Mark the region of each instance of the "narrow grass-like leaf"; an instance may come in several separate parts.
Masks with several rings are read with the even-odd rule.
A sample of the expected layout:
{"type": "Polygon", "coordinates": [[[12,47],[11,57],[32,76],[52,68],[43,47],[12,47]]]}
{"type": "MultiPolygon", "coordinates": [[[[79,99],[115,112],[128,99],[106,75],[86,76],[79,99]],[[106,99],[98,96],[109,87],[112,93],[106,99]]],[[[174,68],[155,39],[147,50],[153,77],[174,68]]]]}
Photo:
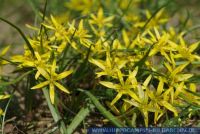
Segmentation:
{"type": "Polygon", "coordinates": [[[30,43],[25,35],[20,28],[15,25],[9,21],[0,17],[0,21],[1,20],[6,23],[8,24],[17,30],[22,37],[26,43],[27,46],[31,52],[34,57],[35,57],[34,49],[32,47],[30,43]]]}
{"type": "Polygon", "coordinates": [[[30,6],[34,12],[37,17],[39,17],[40,16],[39,11],[37,8],[37,5],[39,5],[38,1],[28,0],[27,1],[30,5],[30,6]]]}
{"type": "Polygon", "coordinates": [[[200,75],[195,75],[188,80],[188,81],[193,83],[197,83],[200,84],[200,75]]]}
{"type": "Polygon", "coordinates": [[[66,134],[66,128],[64,122],[63,122],[59,113],[57,109],[52,105],[49,95],[47,88],[43,88],[42,90],[48,105],[50,111],[54,120],[56,123],[59,122],[60,122],[60,130],[61,134],[66,134]]]}
{"type": "Polygon", "coordinates": [[[13,84],[14,84],[20,81],[26,76],[33,72],[33,70],[29,71],[23,74],[17,78],[12,81],[8,82],[1,82],[0,85],[3,86],[7,86],[13,84]]]}
{"type": "MultiPolygon", "coordinates": [[[[85,107],[81,108],[81,110],[77,113],[79,114],[75,114],[77,115],[73,118],[73,120],[67,128],[67,134],[72,134],[74,130],[78,127],[79,123],[80,125],[81,123],[86,117],[87,116],[89,115],[91,109],[88,107],[85,107]]],[[[91,107],[94,108],[93,104],[91,107]]]]}
{"type": "Polygon", "coordinates": [[[99,111],[109,120],[116,126],[119,127],[124,127],[124,125],[114,116],[108,111],[103,107],[103,106],[93,94],[88,91],[81,89],[77,89],[77,90],[82,92],[86,94],[91,100],[99,111]]]}
{"type": "Polygon", "coordinates": [[[2,134],[4,134],[4,129],[5,119],[8,108],[11,101],[13,97],[15,89],[14,91],[13,89],[12,94],[9,99],[7,104],[6,105],[4,112],[5,114],[3,115],[2,124],[2,132],[1,130],[2,134]]]}
{"type": "Polygon", "coordinates": [[[154,12],[152,16],[147,20],[145,24],[141,29],[144,30],[146,27],[150,22],[157,14],[157,13],[168,5],[171,1],[169,0],[167,2],[154,12]]]}

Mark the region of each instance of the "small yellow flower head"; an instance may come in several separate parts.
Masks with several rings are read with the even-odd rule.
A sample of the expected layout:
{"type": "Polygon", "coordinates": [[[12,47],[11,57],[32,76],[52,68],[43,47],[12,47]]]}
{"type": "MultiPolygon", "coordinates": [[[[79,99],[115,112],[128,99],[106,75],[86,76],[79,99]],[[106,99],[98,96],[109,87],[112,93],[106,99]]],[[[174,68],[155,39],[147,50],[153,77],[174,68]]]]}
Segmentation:
{"type": "MultiPolygon", "coordinates": [[[[6,99],[10,97],[10,95],[0,95],[0,100],[6,99]]],[[[2,109],[0,107],[0,116],[4,115],[4,113],[2,109]]]]}
{"type": "Polygon", "coordinates": [[[104,14],[104,13],[102,8],[101,7],[98,11],[97,15],[96,17],[93,13],[91,16],[91,20],[90,18],[89,23],[93,25],[97,25],[99,29],[100,29],[106,26],[109,27],[113,26],[112,25],[112,21],[114,18],[114,16],[106,17],[105,19],[104,14]]]}
{"type": "Polygon", "coordinates": [[[73,72],[72,70],[63,72],[59,74],[56,73],[56,60],[54,60],[52,64],[50,69],[48,70],[45,68],[37,67],[37,69],[42,76],[47,80],[43,82],[42,82],[35,86],[30,89],[37,89],[42,88],[48,85],[49,85],[50,99],[52,103],[53,105],[54,103],[55,91],[55,87],[56,87],[64,92],[69,94],[70,93],[68,89],[67,88],[63,86],[59,83],[57,81],[67,77],[69,75],[73,72]]]}

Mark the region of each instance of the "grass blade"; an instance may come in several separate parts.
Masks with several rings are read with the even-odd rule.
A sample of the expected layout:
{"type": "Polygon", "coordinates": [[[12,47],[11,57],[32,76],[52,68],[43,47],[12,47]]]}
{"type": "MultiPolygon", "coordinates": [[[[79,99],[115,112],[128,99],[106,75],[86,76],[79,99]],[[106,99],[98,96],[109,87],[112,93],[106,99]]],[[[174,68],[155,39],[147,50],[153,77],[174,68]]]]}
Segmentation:
{"type": "Polygon", "coordinates": [[[0,17],[0,21],[1,20],[6,23],[8,24],[17,30],[22,37],[26,43],[27,46],[31,52],[34,57],[35,57],[34,49],[32,47],[30,43],[25,35],[20,28],[15,25],[9,21],[0,17]]]}
{"type": "Polygon", "coordinates": [[[114,116],[108,111],[102,106],[104,105],[101,105],[101,104],[95,96],[88,91],[81,89],[77,89],[77,90],[82,92],[86,94],[91,100],[99,111],[109,120],[116,126],[119,127],[124,127],[124,125],[114,116]]]}
{"type": "Polygon", "coordinates": [[[24,77],[33,72],[33,70],[32,70],[30,71],[29,71],[20,76],[12,81],[8,82],[4,82],[0,83],[1,86],[6,86],[17,83],[17,82],[21,81],[24,77]]]}
{"type": "Polygon", "coordinates": [[[81,108],[81,109],[75,117],[71,123],[67,128],[67,134],[69,134],[73,133],[73,132],[78,126],[86,117],[88,115],[89,115],[91,108],[94,107],[92,104],[90,109],[89,107],[85,107],[81,108]]]}
{"type": "Polygon", "coordinates": [[[50,111],[55,122],[58,123],[60,122],[60,128],[61,134],[66,134],[66,128],[64,122],[63,122],[61,117],[58,111],[52,104],[50,100],[49,94],[47,88],[43,88],[42,90],[48,105],[50,111]]]}

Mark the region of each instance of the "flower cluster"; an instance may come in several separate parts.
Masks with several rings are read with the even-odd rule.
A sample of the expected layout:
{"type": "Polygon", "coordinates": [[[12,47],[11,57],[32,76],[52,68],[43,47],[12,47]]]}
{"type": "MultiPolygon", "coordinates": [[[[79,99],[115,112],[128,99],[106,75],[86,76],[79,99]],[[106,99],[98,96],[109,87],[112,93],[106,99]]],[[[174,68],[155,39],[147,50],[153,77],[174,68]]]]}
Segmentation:
{"type": "Polygon", "coordinates": [[[112,6],[117,8],[108,10],[111,5],[111,0],[101,2],[93,0],[89,1],[72,0],[65,5],[69,9],[68,18],[77,17],[73,14],[81,14],[86,16],[66,22],[57,20],[55,16],[45,17],[44,22],[42,22],[40,28],[29,26],[30,28],[35,30],[36,34],[32,37],[27,37],[30,44],[24,46],[24,55],[16,55],[12,57],[11,61],[18,64],[20,68],[30,68],[34,70],[35,74],[35,79],[39,83],[31,88],[37,89],[49,86],[50,100],[54,105],[55,87],[66,93],[70,93],[70,90],[66,88],[63,79],[70,75],[77,68],[67,67],[66,57],[73,55],[80,54],[82,59],[87,59],[94,68],[96,75],[96,79],[98,79],[100,88],[106,88],[100,92],[108,90],[115,92],[111,100],[108,96],[109,103],[107,103],[111,110],[118,115],[123,115],[127,117],[126,121],[132,118],[135,113],[136,108],[144,118],[145,127],[149,125],[149,113],[153,113],[154,117],[154,122],[156,125],[160,118],[166,115],[166,113],[171,112],[177,117],[183,108],[189,104],[200,105],[200,97],[196,94],[197,90],[196,85],[189,80],[195,75],[188,71],[188,67],[192,66],[193,62],[200,61],[200,57],[196,52],[199,46],[199,41],[191,43],[184,39],[186,32],[177,32],[175,27],[167,25],[169,18],[164,8],[160,10],[155,14],[146,9],[142,16],[134,10],[138,8],[139,1],[134,2],[127,0],[117,2],[112,6]],[[98,9],[92,7],[98,7],[98,9]]]}

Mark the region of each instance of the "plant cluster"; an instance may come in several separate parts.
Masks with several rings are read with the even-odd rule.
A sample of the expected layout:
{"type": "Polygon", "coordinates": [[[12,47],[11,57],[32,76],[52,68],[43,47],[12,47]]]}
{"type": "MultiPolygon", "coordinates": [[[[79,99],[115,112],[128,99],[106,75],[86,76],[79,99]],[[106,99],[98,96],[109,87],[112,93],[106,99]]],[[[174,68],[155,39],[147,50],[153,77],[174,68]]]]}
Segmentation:
{"type": "MultiPolygon", "coordinates": [[[[190,80],[196,76],[191,72],[191,68],[195,67],[194,63],[199,63],[200,57],[197,51],[199,48],[199,41],[190,42],[184,37],[188,34],[186,30],[178,31],[179,29],[170,24],[170,16],[166,11],[164,6],[153,12],[146,9],[140,11],[141,1],[126,0],[113,2],[112,0],[105,1],[87,0],[73,0],[65,4],[69,11],[64,14],[66,16],[52,15],[48,17],[42,14],[43,20],[39,27],[27,25],[35,33],[31,36],[27,36],[20,32],[25,40],[24,49],[24,53],[12,56],[9,60],[6,60],[6,64],[13,64],[17,65],[17,70],[34,75],[34,84],[30,89],[42,89],[48,91],[51,104],[53,106],[57,104],[59,99],[59,90],[66,93],[69,97],[73,92],[86,91],[88,93],[93,92],[93,97],[98,98],[99,93],[103,96],[106,109],[112,113],[122,126],[137,126],[137,117],[143,116],[144,122],[144,126],[148,127],[151,124],[157,124],[170,116],[178,117],[186,108],[190,107],[190,114],[197,109],[199,109],[200,102],[200,98],[195,81],[190,80]],[[92,78],[92,84],[84,89],[79,89],[82,81],[92,78]],[[115,8],[108,8],[112,5],[115,8]],[[95,73],[95,77],[90,73],[95,73]]],[[[2,56],[7,52],[7,47],[0,55],[3,62],[2,56]]],[[[0,97],[0,99],[8,97],[0,97]]]]}

